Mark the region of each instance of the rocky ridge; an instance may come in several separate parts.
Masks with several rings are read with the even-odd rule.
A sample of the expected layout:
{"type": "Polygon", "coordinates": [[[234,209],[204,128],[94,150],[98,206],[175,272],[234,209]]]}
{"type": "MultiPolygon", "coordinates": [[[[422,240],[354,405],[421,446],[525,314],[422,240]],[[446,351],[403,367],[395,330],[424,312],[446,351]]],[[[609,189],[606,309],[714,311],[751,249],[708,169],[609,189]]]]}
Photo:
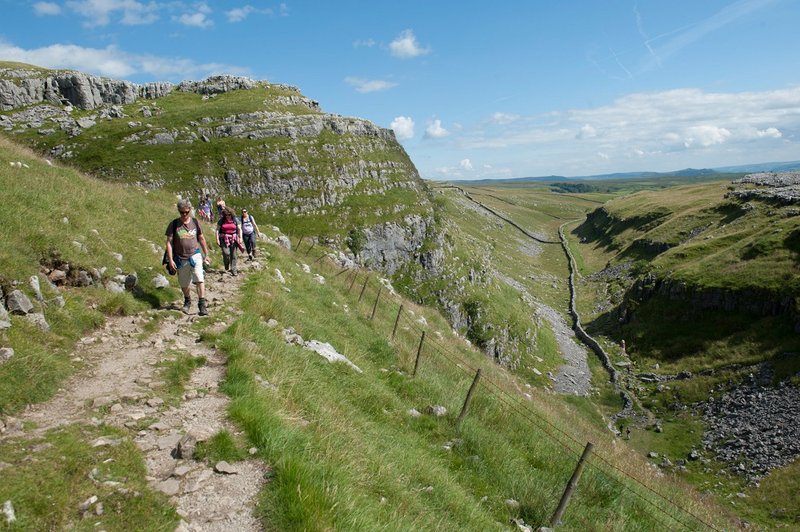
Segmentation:
{"type": "Polygon", "coordinates": [[[734,189],[725,196],[745,201],[756,199],[772,201],[784,205],[800,203],[800,172],[761,172],[747,175],[741,179],[733,181],[733,185],[739,185],[734,189]]]}
{"type": "Polygon", "coordinates": [[[389,195],[397,199],[388,203],[378,201],[362,227],[368,243],[361,255],[370,266],[391,273],[410,261],[424,261],[424,266],[435,268],[440,258],[436,252],[421,253],[422,243],[435,235],[429,192],[392,132],[361,119],[323,113],[318,103],[302,95],[296,87],[234,76],[214,76],[201,81],[138,84],[88,75],[80,72],[11,68],[0,70],[0,116],[0,129],[22,137],[36,130],[35,145],[52,157],[66,159],[81,168],[82,152],[106,141],[108,149],[134,154],[112,165],[92,169],[92,173],[109,179],[129,181],[146,188],[168,188],[187,197],[207,194],[251,202],[267,212],[330,220],[325,243],[342,247],[349,221],[335,222],[336,218],[364,217],[366,213],[349,205],[366,197],[380,198],[389,195]],[[204,102],[234,91],[251,91],[254,97],[266,96],[258,110],[221,115],[213,113],[186,122],[163,125],[169,114],[158,101],[175,93],[196,93],[204,102]],[[165,148],[186,161],[199,158],[203,162],[177,169],[154,162],[148,152],[165,148]],[[127,131],[119,137],[115,123],[123,123],[127,131]],[[209,152],[204,144],[218,145],[209,152]]]}

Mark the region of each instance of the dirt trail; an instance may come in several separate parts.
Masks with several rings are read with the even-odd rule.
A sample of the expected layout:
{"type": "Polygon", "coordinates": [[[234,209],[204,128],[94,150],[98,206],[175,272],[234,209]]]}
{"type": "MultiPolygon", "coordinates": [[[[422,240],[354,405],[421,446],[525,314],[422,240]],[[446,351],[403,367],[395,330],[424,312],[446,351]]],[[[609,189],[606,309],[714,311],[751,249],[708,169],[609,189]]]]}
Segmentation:
{"type": "MultiPolygon", "coordinates": [[[[30,407],[18,417],[18,421],[35,423],[36,428],[28,432],[7,431],[0,439],[37,436],[50,429],[72,423],[103,423],[127,429],[131,438],[143,453],[148,472],[148,480],[153,487],[169,495],[182,519],[177,531],[216,530],[254,531],[262,529],[253,513],[257,495],[269,468],[262,462],[254,459],[229,464],[206,464],[187,458],[176,458],[176,447],[183,438],[183,448],[191,447],[194,441],[205,441],[224,428],[236,435],[237,429],[225,418],[229,399],[217,389],[225,374],[225,357],[210,346],[200,342],[200,336],[191,326],[198,320],[207,321],[214,330],[222,330],[227,324],[220,320],[236,313],[234,306],[242,278],[210,271],[205,277],[210,316],[202,319],[197,314],[196,295],[193,290],[193,307],[188,316],[176,311],[183,301],[170,308],[151,311],[137,317],[111,317],[103,328],[80,340],[73,355],[86,363],[86,368],[70,378],[50,401],[30,407]],[[178,353],[205,357],[206,363],[193,371],[180,404],[167,407],[159,394],[164,383],[159,380],[160,363],[174,358],[178,353]],[[151,334],[144,332],[143,325],[155,318],[159,327],[151,334]]],[[[260,268],[260,263],[243,263],[241,269],[260,268]]],[[[94,441],[93,446],[112,445],[116,442],[94,441]]]]}

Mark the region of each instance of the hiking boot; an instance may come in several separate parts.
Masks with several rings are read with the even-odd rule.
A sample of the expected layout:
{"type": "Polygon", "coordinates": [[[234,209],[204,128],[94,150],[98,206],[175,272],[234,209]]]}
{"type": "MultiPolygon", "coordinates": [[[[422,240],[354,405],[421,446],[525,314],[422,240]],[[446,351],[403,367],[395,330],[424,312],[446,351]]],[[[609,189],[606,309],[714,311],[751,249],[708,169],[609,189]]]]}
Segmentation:
{"type": "Polygon", "coordinates": [[[184,302],[182,309],[183,313],[188,314],[190,310],[191,306],[191,299],[187,297],[185,297],[184,302]]]}
{"type": "Polygon", "coordinates": [[[199,312],[197,313],[201,316],[205,316],[208,315],[208,311],[207,307],[206,300],[205,298],[199,298],[198,302],[198,306],[199,312]]]}

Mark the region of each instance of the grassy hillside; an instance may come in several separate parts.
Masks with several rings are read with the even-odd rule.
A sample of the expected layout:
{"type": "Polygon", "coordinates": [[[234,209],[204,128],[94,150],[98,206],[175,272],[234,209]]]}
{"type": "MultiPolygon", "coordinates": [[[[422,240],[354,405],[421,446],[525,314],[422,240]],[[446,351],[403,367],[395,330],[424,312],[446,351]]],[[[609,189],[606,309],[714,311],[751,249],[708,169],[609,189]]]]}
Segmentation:
{"type": "MultiPolygon", "coordinates": [[[[574,231],[586,276],[610,266],[620,268],[625,272],[610,281],[612,289],[599,299],[591,298],[591,285],[582,307],[586,318],[596,318],[594,329],[628,341],[630,353],[646,364],[660,363],[664,372],[692,371],[736,363],[752,364],[800,349],[794,330],[796,299],[800,292],[799,250],[795,242],[800,225],[796,207],[757,201],[743,202],[724,198],[730,183],[722,182],[657,191],[646,191],[612,200],[595,212],[574,231]],[[668,282],[672,294],[658,293],[641,301],[624,299],[623,295],[634,280],[646,276],[668,282]],[[790,305],[789,312],[773,315],[748,312],[748,306],[763,304],[770,301],[790,305]],[[727,308],[712,308],[716,297],[728,301],[727,308]],[[629,317],[623,320],[616,305],[621,305],[629,317]]],[[[800,363],[784,365],[778,377],[790,375],[800,367],[800,363]]]]}
{"type": "MultiPolygon", "coordinates": [[[[587,440],[596,446],[564,519],[564,529],[643,529],[731,527],[728,515],[672,478],[664,478],[579,409],[532,387],[495,365],[453,333],[440,314],[393,296],[365,271],[341,272],[323,256],[322,248],[296,252],[273,247],[265,269],[248,277],[239,307],[242,313],[220,316],[228,326],[222,333],[211,321],[196,324],[205,342],[217,344],[228,356],[225,390],[233,399],[230,415],[242,427],[247,441],[239,442],[220,432],[205,455],[237,460],[252,446],[274,471],[261,496],[259,515],[266,529],[419,530],[513,528],[512,517],[533,525],[546,524],[587,440]],[[328,362],[314,353],[284,340],[283,329],[290,327],[306,339],[330,343],[363,371],[328,362]],[[454,425],[476,368],[484,373],[460,430],[454,425]],[[445,406],[448,414],[438,418],[426,412],[429,405],[445,406]],[[401,303],[403,307],[394,340],[391,335],[401,303]],[[418,351],[421,355],[416,377],[413,370],[418,351]],[[422,330],[427,338],[419,350],[422,330]]],[[[68,373],[81,367],[69,357],[74,341],[102,323],[104,312],[136,312],[176,295],[148,289],[149,278],[159,270],[160,257],[149,242],[160,242],[165,224],[172,216],[174,196],[100,182],[68,169],[50,166],[27,151],[0,139],[0,180],[13,199],[0,217],[7,246],[0,251],[0,269],[6,286],[16,284],[26,291],[25,280],[54,257],[83,268],[107,268],[108,275],[137,271],[144,293],[137,299],[129,294],[113,295],[98,287],[60,289],[67,305],[43,308],[52,330],[41,334],[15,316],[11,330],[0,333],[0,345],[15,348],[15,358],[0,367],[0,411],[5,419],[28,403],[46,399],[68,373]]],[[[73,527],[80,515],[75,509],[93,492],[109,501],[102,527],[121,531],[135,521],[144,529],[173,530],[178,518],[165,497],[148,489],[139,453],[126,431],[101,426],[60,428],[32,442],[11,439],[0,442],[0,462],[5,462],[0,499],[14,499],[24,522],[36,529],[73,527]],[[95,476],[126,479],[139,495],[113,495],[92,483],[95,476]],[[92,450],[91,442],[101,436],[123,440],[120,446],[92,450]],[[34,493],[60,494],[40,499],[34,493]]],[[[167,368],[180,381],[181,368],[167,368]]]]}
{"type": "Polygon", "coordinates": [[[79,270],[103,272],[93,285],[83,290],[63,293],[65,304],[62,309],[52,298],[60,294],[49,287],[43,274],[39,276],[43,294],[48,301],[35,306],[44,313],[52,331],[43,333],[24,319],[12,316],[13,327],[2,334],[3,343],[10,343],[17,353],[13,359],[0,367],[0,414],[11,414],[25,405],[27,401],[39,401],[49,396],[80,363],[70,361],[69,351],[74,341],[86,331],[103,323],[104,313],[130,313],[152,307],[175,297],[175,290],[156,290],[149,281],[160,272],[166,224],[176,215],[174,195],[104,183],[64,167],[50,165],[30,152],[0,137],[0,184],[4,197],[4,208],[0,214],[0,236],[4,243],[0,248],[0,285],[5,294],[18,287],[35,301],[27,279],[60,264],[70,264],[69,282],[76,282],[79,270]],[[128,293],[114,294],[101,285],[117,276],[137,273],[142,291],[137,299],[128,293]],[[36,387],[27,386],[30,381],[38,382],[36,387]]]}
{"type": "MultiPolygon", "coordinates": [[[[180,193],[195,198],[205,194],[224,197],[230,206],[248,206],[258,219],[274,222],[293,234],[342,238],[351,227],[365,227],[387,222],[401,222],[409,215],[431,216],[428,194],[407,154],[390,133],[363,120],[326,114],[294,87],[257,81],[253,88],[208,95],[177,90],[156,99],[140,99],[131,104],[118,106],[112,115],[99,109],[65,111],[63,107],[43,103],[26,108],[0,112],[15,122],[7,131],[15,138],[48,157],[60,159],[89,174],[120,183],[133,183],[180,193]],[[30,118],[40,112],[45,118],[30,118]]],[[[33,77],[54,72],[31,67],[33,77]]],[[[13,66],[0,63],[0,68],[13,66]]]]}
{"type": "MultiPolygon", "coordinates": [[[[730,187],[729,181],[663,188],[661,179],[633,184],[635,190],[615,190],[600,183],[597,190],[578,194],[554,192],[550,184],[466,188],[475,198],[539,236],[554,235],[559,224],[568,222],[569,245],[581,271],[578,282],[578,306],[583,322],[619,364],[624,383],[661,424],[632,424],[631,445],[644,455],[655,451],[659,465],[666,456],[673,464],[665,468],[718,495],[747,519],[772,526],[796,523],[796,513],[770,510],[796,506],[793,489],[781,489],[781,495],[767,504],[766,486],[797,486],[793,466],[772,471],[760,488],[722,470],[725,464],[685,460],[691,450],[701,448],[705,425],[690,404],[720,395],[743,381],[765,360],[773,370],[775,381],[794,377],[800,369],[796,353],[800,350],[792,316],[760,316],[744,311],[697,308],[713,294],[751,294],[756,302],[763,296],[792,294],[797,272],[791,235],[796,231],[796,208],[753,201],[746,203],[724,198],[730,187]],[[646,277],[693,288],[636,301],[628,296],[631,285],[646,277]],[[673,376],[683,371],[704,374],[663,383],[645,383],[634,377],[639,373],[673,376]],[[674,294],[689,294],[685,301],[674,294]],[[627,354],[620,346],[626,340],[627,354]]],[[[448,195],[448,216],[465,241],[493,243],[482,248],[487,255],[494,245],[493,263],[497,270],[520,281],[529,293],[557,309],[566,309],[566,266],[559,246],[542,245],[539,253],[531,257],[514,250],[514,237],[505,226],[468,208],[455,208],[457,194],[448,195]]],[[[594,393],[591,401],[569,400],[590,418],[600,412],[609,415],[620,410],[602,383],[608,376],[595,366],[594,393]]]]}

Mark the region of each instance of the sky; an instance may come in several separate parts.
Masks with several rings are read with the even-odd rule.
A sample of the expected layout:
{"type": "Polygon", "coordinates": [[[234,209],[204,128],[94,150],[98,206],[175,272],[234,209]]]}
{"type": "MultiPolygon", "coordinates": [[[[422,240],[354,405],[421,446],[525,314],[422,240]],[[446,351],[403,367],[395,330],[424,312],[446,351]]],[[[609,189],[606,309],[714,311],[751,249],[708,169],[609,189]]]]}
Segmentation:
{"type": "Polygon", "coordinates": [[[48,68],[71,68],[98,75],[137,82],[198,80],[214,74],[232,74],[296,86],[330,113],[363,118],[393,130],[423,177],[433,180],[595,175],[604,173],[709,168],[800,159],[800,0],[495,0],[316,0],[195,2],[176,0],[0,0],[0,60],[25,62],[48,68]]]}

